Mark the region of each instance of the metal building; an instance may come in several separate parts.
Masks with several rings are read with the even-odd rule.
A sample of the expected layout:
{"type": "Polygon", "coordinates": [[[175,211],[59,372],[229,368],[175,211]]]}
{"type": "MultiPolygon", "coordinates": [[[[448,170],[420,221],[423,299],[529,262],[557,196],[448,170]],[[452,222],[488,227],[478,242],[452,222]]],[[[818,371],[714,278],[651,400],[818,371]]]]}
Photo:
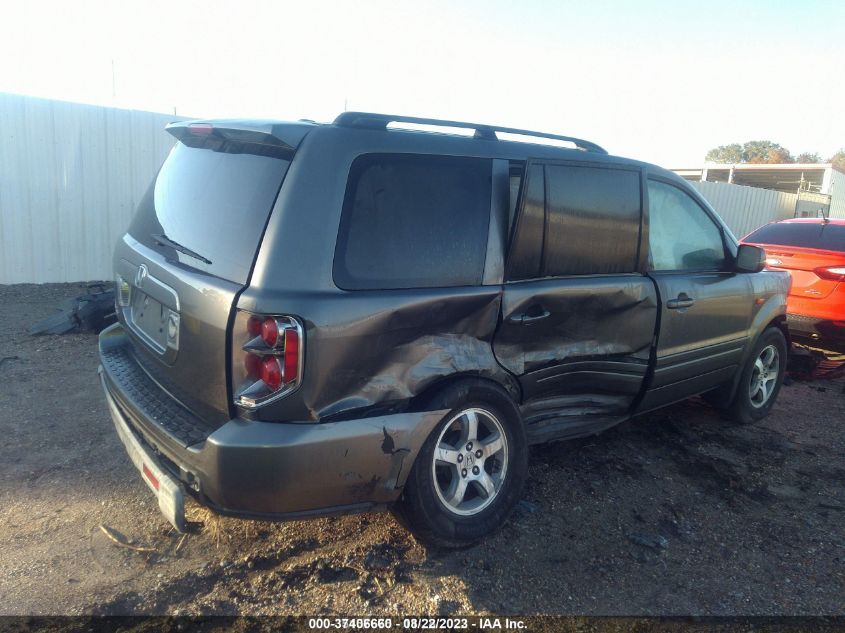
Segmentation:
{"type": "Polygon", "coordinates": [[[710,163],[700,167],[671,170],[688,180],[698,182],[727,183],[792,194],[796,195],[795,206],[790,217],[804,217],[822,214],[827,217],[845,218],[845,172],[829,163],[755,164],[744,163],[731,165],[710,163]]]}

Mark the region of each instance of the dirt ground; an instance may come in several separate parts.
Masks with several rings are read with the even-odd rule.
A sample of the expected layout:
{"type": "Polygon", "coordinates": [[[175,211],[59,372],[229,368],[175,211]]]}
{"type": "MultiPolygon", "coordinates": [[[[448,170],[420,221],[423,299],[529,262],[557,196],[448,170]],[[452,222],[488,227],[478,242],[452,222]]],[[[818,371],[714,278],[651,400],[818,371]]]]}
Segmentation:
{"type": "Polygon", "coordinates": [[[198,528],[184,539],[169,528],[116,437],[98,382],[95,334],[31,337],[26,331],[34,321],[49,315],[61,300],[84,293],[84,286],[0,286],[0,571],[0,613],[7,614],[476,614],[484,612],[625,615],[842,615],[845,608],[845,379],[796,382],[784,387],[772,415],[761,423],[743,428],[729,424],[701,402],[691,401],[625,424],[592,438],[533,449],[530,479],[517,513],[501,532],[476,547],[457,552],[430,551],[415,542],[387,513],[278,524],[216,518],[195,505],[189,511],[198,528]],[[114,544],[99,527],[114,529],[142,552],[114,544]]]}

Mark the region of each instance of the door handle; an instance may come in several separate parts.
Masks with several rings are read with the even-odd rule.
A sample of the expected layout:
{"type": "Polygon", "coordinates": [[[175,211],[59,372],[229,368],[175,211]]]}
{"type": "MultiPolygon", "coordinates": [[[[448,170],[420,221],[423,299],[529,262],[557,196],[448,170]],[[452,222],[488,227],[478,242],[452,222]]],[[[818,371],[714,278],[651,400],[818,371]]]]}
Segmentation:
{"type": "Polygon", "coordinates": [[[689,308],[694,304],[694,300],[687,295],[688,294],[681,292],[676,299],[673,299],[666,302],[666,307],[669,309],[678,309],[689,308]]]}
{"type": "Polygon", "coordinates": [[[544,310],[539,314],[534,314],[524,313],[526,314],[513,315],[508,318],[509,322],[517,324],[529,324],[548,317],[552,314],[548,310],[544,310]]]}

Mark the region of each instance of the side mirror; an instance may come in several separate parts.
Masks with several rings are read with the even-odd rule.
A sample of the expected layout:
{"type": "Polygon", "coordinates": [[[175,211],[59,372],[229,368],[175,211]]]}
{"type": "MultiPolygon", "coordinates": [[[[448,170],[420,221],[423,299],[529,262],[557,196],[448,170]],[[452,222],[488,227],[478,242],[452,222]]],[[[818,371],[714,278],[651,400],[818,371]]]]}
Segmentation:
{"type": "Polygon", "coordinates": [[[764,249],[751,245],[741,244],[738,249],[735,266],[735,271],[742,273],[756,273],[762,271],[765,267],[766,255],[764,249]]]}

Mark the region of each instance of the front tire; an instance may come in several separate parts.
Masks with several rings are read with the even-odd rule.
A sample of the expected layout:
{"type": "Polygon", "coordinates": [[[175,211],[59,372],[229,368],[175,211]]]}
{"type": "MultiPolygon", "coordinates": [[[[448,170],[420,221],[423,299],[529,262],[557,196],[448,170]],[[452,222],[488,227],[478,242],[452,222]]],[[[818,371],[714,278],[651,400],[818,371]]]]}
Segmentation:
{"type": "Polygon", "coordinates": [[[734,397],[727,409],[728,416],[736,422],[747,424],[760,420],[768,415],[775,402],[784,378],[787,360],[787,344],[783,333],[775,326],[764,331],[756,343],[745,365],[734,397]]]}
{"type": "Polygon", "coordinates": [[[422,542],[436,546],[453,548],[471,545],[497,530],[504,524],[519,500],[527,473],[527,445],[518,409],[504,391],[480,381],[459,384],[447,389],[429,403],[429,409],[450,408],[449,412],[432,432],[418,454],[395,510],[401,522],[422,542]]]}

